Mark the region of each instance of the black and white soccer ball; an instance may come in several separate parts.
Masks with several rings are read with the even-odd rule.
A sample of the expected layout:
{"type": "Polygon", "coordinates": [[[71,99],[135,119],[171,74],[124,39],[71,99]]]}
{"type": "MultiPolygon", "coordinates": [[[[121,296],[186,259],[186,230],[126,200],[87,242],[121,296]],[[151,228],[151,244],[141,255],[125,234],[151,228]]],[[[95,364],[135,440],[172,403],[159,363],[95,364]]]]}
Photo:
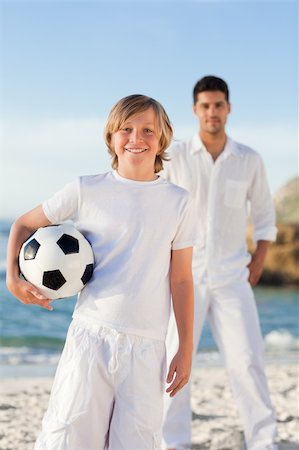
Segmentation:
{"type": "Polygon", "coordinates": [[[90,244],[84,236],[71,224],[67,223],[59,225],[53,225],[40,228],[24,242],[20,251],[19,260],[20,270],[25,279],[34,285],[47,297],[53,299],[68,297],[77,294],[82,289],[92,276],[94,265],[94,255],[90,244]]]}

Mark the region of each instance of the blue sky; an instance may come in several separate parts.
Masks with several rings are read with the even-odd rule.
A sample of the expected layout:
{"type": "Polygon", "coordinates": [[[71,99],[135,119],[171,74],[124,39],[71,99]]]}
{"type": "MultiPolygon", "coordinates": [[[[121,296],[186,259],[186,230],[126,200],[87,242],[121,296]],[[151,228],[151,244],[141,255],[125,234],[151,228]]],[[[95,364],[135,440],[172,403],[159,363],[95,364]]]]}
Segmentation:
{"type": "Polygon", "coordinates": [[[0,178],[1,190],[0,218],[13,218],[35,206],[77,175],[110,170],[110,161],[102,139],[103,125],[112,105],[123,96],[134,93],[148,94],[160,101],[168,113],[175,128],[175,138],[186,139],[197,131],[197,122],[191,111],[192,100],[191,93],[195,82],[205,74],[215,74],[225,79],[230,86],[232,109],[227,130],[230,136],[253,147],[261,153],[266,165],[270,186],[273,193],[297,173],[298,161],[297,150],[298,64],[298,7],[296,1],[212,1],[208,2],[194,1],[14,1],[0,1],[2,29],[1,36],[1,128],[2,134],[0,178]]]}

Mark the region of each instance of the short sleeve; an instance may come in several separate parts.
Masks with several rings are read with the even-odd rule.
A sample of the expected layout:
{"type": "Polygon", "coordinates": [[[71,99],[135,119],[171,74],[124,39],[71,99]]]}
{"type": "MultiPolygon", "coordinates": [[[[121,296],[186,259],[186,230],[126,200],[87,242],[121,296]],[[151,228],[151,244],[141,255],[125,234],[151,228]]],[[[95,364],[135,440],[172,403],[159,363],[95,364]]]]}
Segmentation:
{"type": "Polygon", "coordinates": [[[180,218],[175,236],[172,242],[172,250],[179,250],[184,248],[193,247],[197,242],[196,229],[195,210],[194,205],[192,201],[189,196],[181,213],[180,218]]]}
{"type": "Polygon", "coordinates": [[[45,214],[49,221],[53,224],[59,223],[68,220],[75,220],[77,216],[78,210],[79,201],[80,183],[79,179],[67,184],[50,198],[42,203],[42,207],[45,214]]]}

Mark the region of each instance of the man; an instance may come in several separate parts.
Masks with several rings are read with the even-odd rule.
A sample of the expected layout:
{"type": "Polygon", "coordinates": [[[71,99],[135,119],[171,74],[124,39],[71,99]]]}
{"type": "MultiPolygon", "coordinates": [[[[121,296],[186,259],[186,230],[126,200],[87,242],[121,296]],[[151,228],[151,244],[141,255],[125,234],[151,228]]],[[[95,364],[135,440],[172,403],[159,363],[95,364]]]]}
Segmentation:
{"type": "MultiPolygon", "coordinates": [[[[242,421],[248,450],[271,450],[278,449],[275,443],[276,429],[275,415],[270,400],[263,364],[263,342],[252,287],[256,285],[261,275],[268,246],[276,237],[275,214],[261,158],[255,151],[234,141],[226,135],[225,126],[230,109],[228,85],[223,80],[214,76],[206,76],[196,83],[193,93],[194,99],[193,112],[199,121],[200,131],[189,141],[174,145],[170,152],[171,161],[165,167],[165,177],[189,190],[193,195],[197,216],[199,242],[194,255],[195,310],[194,350],[196,351],[204,321],[208,317],[215,341],[224,359],[233,392],[242,421]],[[254,230],[254,240],[257,246],[251,258],[248,254],[246,240],[246,228],[249,208],[254,230]]],[[[179,450],[189,449],[191,445],[190,383],[173,398],[165,397],[164,448],[179,450]]],[[[174,319],[169,326],[167,343],[170,359],[177,349],[177,340],[174,319]]]]}

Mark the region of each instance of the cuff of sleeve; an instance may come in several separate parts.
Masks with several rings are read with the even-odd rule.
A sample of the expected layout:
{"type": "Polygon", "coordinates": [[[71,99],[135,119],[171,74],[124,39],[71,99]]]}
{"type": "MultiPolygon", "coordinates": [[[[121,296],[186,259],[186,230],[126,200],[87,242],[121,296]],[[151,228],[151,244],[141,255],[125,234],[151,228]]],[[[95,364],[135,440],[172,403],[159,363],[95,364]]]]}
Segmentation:
{"type": "Polygon", "coordinates": [[[273,227],[269,227],[261,229],[260,229],[254,231],[253,239],[255,244],[257,243],[257,241],[263,240],[272,241],[276,241],[277,229],[274,225],[273,227]]]}
{"type": "Polygon", "coordinates": [[[178,250],[186,248],[193,247],[197,244],[197,241],[185,241],[187,242],[177,243],[176,243],[172,245],[172,250],[178,250]]]}
{"type": "Polygon", "coordinates": [[[50,211],[46,201],[42,203],[42,208],[45,215],[49,221],[53,224],[55,223],[55,219],[52,215],[50,211]]]}

